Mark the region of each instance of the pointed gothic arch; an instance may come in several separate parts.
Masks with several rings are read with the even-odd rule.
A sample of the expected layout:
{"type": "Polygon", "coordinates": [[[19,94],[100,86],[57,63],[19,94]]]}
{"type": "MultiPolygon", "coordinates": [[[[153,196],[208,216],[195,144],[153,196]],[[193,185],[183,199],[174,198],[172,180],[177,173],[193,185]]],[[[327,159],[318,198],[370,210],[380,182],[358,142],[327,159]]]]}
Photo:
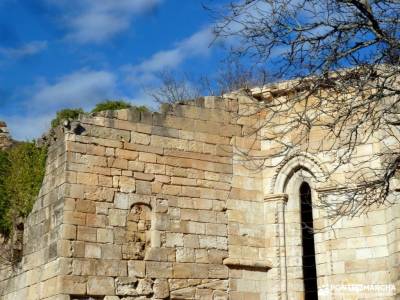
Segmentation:
{"type": "Polygon", "coordinates": [[[296,293],[302,292],[305,300],[313,300],[318,298],[317,274],[322,271],[317,266],[318,255],[314,238],[314,228],[313,224],[314,218],[319,213],[317,208],[313,216],[314,205],[318,198],[317,189],[318,183],[326,181],[328,172],[315,156],[303,153],[298,153],[286,159],[278,166],[272,179],[269,187],[271,195],[280,195],[284,196],[286,200],[281,208],[283,218],[283,222],[282,226],[284,234],[284,240],[283,244],[285,256],[281,261],[282,269],[286,283],[285,293],[289,299],[296,297],[296,293]],[[302,253],[302,261],[297,259],[299,253],[302,253]]]}
{"type": "Polygon", "coordinates": [[[286,193],[287,184],[293,175],[298,171],[303,170],[307,172],[317,181],[322,182],[326,180],[328,172],[320,161],[314,156],[310,154],[306,153],[297,153],[283,160],[276,169],[269,188],[269,192],[272,194],[277,194],[286,193]]]}

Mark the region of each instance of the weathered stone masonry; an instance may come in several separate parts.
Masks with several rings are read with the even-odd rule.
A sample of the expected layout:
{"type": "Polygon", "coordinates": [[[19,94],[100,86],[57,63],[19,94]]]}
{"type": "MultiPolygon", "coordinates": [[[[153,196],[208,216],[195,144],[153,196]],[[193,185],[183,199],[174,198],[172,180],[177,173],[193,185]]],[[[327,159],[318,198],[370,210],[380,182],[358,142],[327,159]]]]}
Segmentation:
{"type": "Polygon", "coordinates": [[[201,107],[193,105],[181,105],[166,114],[139,113],[135,111],[121,110],[103,117],[82,117],[79,122],[73,123],[50,149],[47,172],[41,194],[27,223],[24,254],[19,275],[1,283],[3,299],[67,299],[85,295],[93,296],[140,296],[164,299],[168,297],[188,297],[202,294],[206,297],[225,298],[228,285],[228,268],[221,263],[228,255],[226,202],[231,189],[232,173],[232,155],[231,136],[240,134],[240,126],[231,124],[230,112],[225,110],[225,103],[209,99],[201,107]]]}
{"type": "MultiPolygon", "coordinates": [[[[302,299],[303,294],[299,232],[299,206],[294,191],[301,177],[309,182],[315,197],[333,195],[327,186],[324,190],[313,183],[313,175],[323,175],[325,164],[317,157],[298,154],[282,162],[279,168],[255,172],[248,168],[238,152],[250,150],[256,153],[267,148],[256,137],[248,134],[260,116],[236,117],[246,101],[242,96],[232,95],[224,98],[208,97],[195,101],[164,107],[164,113],[145,113],[127,109],[93,116],[81,116],[79,120],[66,125],[50,147],[45,179],[38,199],[26,223],[24,235],[24,255],[20,266],[14,270],[3,268],[0,272],[0,299],[64,300],[77,299],[115,300],[122,299],[302,299]]],[[[318,287],[336,284],[387,284],[399,287],[399,207],[390,210],[378,209],[367,217],[344,221],[336,226],[335,235],[329,231],[315,234],[318,287]]],[[[326,222],[323,212],[315,211],[315,222],[318,226],[326,222]]],[[[335,299],[329,291],[325,299],[335,299]]]]}

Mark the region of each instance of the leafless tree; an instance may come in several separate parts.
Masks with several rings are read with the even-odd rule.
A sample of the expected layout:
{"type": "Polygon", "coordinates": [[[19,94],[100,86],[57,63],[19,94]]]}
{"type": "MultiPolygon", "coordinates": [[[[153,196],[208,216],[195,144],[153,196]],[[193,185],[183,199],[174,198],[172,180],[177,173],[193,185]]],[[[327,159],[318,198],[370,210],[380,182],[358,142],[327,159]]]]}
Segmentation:
{"type": "Polygon", "coordinates": [[[217,96],[237,90],[249,90],[253,87],[263,85],[268,81],[268,77],[265,71],[261,68],[255,68],[245,67],[238,59],[221,61],[215,74],[203,74],[196,77],[194,75],[180,74],[169,70],[165,70],[157,74],[159,84],[151,88],[146,88],[147,93],[159,104],[166,103],[175,103],[195,99],[207,95],[217,96]]]}
{"type": "Polygon", "coordinates": [[[261,86],[265,84],[269,81],[269,77],[264,68],[256,66],[246,65],[240,61],[240,59],[232,57],[221,62],[219,68],[218,72],[215,76],[210,78],[215,84],[211,94],[218,96],[234,91],[241,90],[249,90],[254,87],[261,86]]]}
{"type": "Polygon", "coordinates": [[[168,103],[172,104],[173,103],[195,99],[201,96],[200,85],[192,83],[192,82],[187,74],[179,76],[179,75],[169,70],[164,70],[156,75],[160,83],[155,87],[149,87],[145,89],[150,96],[159,104],[168,103]]]}
{"type": "MultiPolygon", "coordinates": [[[[214,31],[218,37],[233,40],[233,47],[230,54],[266,68],[277,84],[249,93],[254,100],[253,108],[241,114],[262,116],[254,129],[259,138],[271,145],[268,155],[254,157],[262,167],[275,166],[273,157],[285,157],[297,151],[325,153],[333,157],[330,175],[351,165],[351,177],[343,187],[342,200],[334,206],[334,215],[355,215],[367,211],[373,206],[390,203],[394,180],[398,174],[400,163],[400,87],[399,82],[400,40],[400,1],[394,0],[242,0],[212,9],[219,14],[214,31]],[[381,145],[379,150],[360,159],[361,149],[373,141],[381,145]],[[316,144],[313,138],[317,133],[323,138],[316,144]]],[[[323,204],[332,207],[332,203],[323,204]]]]}

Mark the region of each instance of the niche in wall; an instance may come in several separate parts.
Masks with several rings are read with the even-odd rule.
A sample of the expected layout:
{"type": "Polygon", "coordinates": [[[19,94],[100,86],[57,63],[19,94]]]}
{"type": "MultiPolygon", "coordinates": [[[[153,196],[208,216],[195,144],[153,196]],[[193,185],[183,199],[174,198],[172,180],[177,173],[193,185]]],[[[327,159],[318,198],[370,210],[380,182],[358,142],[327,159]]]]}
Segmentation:
{"type": "Polygon", "coordinates": [[[151,220],[152,214],[150,206],[146,204],[139,203],[133,205],[130,210],[127,216],[125,242],[123,246],[123,258],[126,259],[140,260],[144,259],[146,251],[151,245],[151,220]]]}

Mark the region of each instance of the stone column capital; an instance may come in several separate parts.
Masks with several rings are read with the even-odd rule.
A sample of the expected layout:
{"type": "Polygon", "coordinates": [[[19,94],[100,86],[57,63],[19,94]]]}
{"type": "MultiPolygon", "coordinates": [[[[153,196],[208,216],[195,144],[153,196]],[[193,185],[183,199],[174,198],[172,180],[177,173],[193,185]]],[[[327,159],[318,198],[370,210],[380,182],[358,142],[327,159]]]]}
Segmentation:
{"type": "Polygon", "coordinates": [[[285,202],[285,204],[288,200],[288,194],[284,193],[277,193],[275,194],[269,194],[264,196],[264,202],[285,202]]]}

